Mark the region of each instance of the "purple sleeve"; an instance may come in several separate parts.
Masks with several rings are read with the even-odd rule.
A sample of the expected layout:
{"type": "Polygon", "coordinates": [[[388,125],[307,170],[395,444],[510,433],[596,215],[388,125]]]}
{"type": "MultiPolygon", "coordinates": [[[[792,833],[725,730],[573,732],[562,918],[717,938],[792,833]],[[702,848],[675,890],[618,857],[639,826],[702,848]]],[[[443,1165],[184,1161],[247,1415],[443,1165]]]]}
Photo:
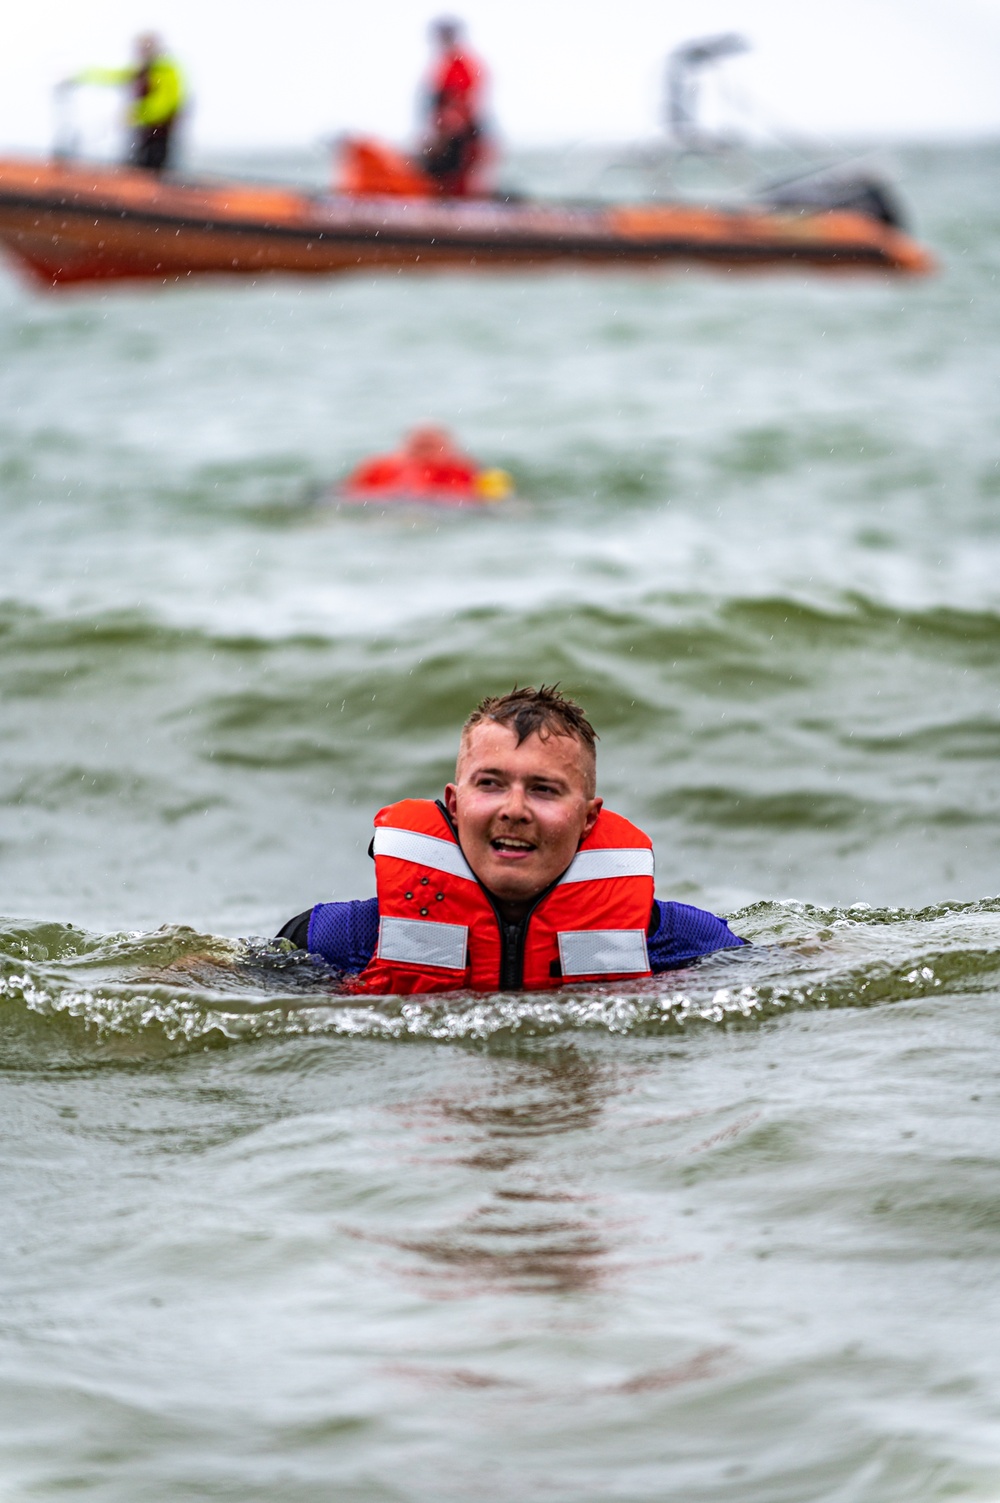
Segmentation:
{"type": "Polygon", "coordinates": [[[355,900],[318,904],[311,911],[308,929],[308,951],[320,955],[329,963],[346,972],[357,973],[364,969],[373,956],[377,943],[379,918],[377,897],[367,900],[355,900]]]}
{"type": "Polygon", "coordinates": [[[722,949],[744,945],[746,941],[732,933],[725,921],[706,911],[681,903],[655,900],[660,913],[660,923],[655,933],[648,938],[648,951],[653,973],[683,966],[700,957],[722,949]]]}

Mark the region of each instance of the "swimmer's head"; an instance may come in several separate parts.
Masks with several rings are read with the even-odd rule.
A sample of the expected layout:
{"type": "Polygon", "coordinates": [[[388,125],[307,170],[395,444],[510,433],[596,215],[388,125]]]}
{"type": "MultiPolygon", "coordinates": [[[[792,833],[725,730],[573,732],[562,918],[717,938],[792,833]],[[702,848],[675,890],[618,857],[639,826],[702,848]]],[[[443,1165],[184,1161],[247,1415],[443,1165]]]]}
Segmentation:
{"type": "Polygon", "coordinates": [[[580,845],[593,828],[603,804],[596,794],[595,732],[580,707],[553,687],[541,686],[483,700],[463,726],[454,782],[445,789],[445,802],[467,861],[482,884],[500,899],[519,904],[529,903],[559,878],[572,861],[580,845]]]}
{"type": "Polygon", "coordinates": [[[406,443],[406,452],[412,459],[423,460],[434,459],[453,451],[454,445],[450,435],[443,428],[432,425],[422,425],[410,431],[406,443]]]}

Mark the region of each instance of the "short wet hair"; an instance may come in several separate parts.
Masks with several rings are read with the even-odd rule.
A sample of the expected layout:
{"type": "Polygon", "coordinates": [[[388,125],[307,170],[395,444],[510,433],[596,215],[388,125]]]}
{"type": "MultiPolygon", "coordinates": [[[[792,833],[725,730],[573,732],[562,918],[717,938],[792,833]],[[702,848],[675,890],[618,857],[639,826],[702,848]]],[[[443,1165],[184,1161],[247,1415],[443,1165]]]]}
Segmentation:
{"type": "Polygon", "coordinates": [[[543,684],[539,688],[529,687],[516,688],[501,696],[489,696],[483,699],[467,718],[462,728],[461,739],[463,744],[472,729],[485,721],[491,721],[511,729],[516,736],[518,746],[534,733],[545,739],[552,735],[570,736],[584,747],[591,770],[590,784],[596,784],[596,742],[598,737],[581,706],[560,691],[558,684],[547,686],[543,684]]]}

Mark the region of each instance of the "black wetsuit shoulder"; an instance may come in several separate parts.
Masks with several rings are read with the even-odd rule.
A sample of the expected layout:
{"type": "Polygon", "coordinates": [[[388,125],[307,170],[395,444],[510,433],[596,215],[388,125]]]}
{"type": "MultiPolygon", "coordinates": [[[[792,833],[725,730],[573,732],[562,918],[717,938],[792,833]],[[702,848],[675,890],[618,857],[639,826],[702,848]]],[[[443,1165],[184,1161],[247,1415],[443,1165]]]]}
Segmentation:
{"type": "Polygon", "coordinates": [[[310,908],[289,920],[280,930],[276,938],[286,938],[296,947],[303,950],[308,950],[308,935],[312,909],[310,908]]]}

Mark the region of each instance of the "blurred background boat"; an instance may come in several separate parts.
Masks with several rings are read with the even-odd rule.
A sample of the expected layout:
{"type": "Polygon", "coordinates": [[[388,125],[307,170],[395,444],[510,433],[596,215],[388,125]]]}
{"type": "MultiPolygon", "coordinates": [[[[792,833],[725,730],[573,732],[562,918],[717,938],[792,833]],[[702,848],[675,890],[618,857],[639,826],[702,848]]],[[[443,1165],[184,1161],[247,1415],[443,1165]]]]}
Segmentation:
{"type": "MultiPolygon", "coordinates": [[[[379,269],[417,271],[513,268],[523,271],[576,265],[608,269],[700,263],[731,270],[775,266],[923,273],[933,270],[933,257],[905,232],[857,205],[834,207],[787,202],[716,207],[656,202],[604,205],[514,201],[509,198],[443,200],[388,193],[341,193],[314,196],[291,189],[234,181],[178,183],[132,169],[7,157],[0,161],[0,244],[37,279],[48,284],[134,279],[172,282],[203,274],[256,277],[268,273],[315,275],[379,269]]],[[[369,143],[347,143],[347,158],[374,149],[369,143]]]]}
{"type": "MultiPolygon", "coordinates": [[[[203,274],[256,277],[266,273],[313,275],[376,270],[419,271],[508,268],[522,271],[571,266],[612,269],[703,263],[727,270],[779,267],[926,273],[934,268],[933,258],[906,230],[892,189],[871,172],[814,163],[776,182],[722,202],[678,201],[677,197],[603,202],[526,198],[515,192],[489,189],[487,170],[450,189],[433,172],[425,153],[408,156],[374,139],[349,137],[340,140],[333,192],[308,193],[292,187],[231,180],[178,181],[158,173],[75,160],[80,138],[66,112],[66,84],[59,89],[59,137],[52,161],[0,158],[0,242],[19,264],[45,284],[138,279],[172,282],[203,274]]],[[[734,142],[701,129],[697,114],[698,82],[706,68],[746,49],[743,38],[728,33],[683,44],[670,55],[667,67],[666,120],[674,161],[725,154],[734,142]]]]}

